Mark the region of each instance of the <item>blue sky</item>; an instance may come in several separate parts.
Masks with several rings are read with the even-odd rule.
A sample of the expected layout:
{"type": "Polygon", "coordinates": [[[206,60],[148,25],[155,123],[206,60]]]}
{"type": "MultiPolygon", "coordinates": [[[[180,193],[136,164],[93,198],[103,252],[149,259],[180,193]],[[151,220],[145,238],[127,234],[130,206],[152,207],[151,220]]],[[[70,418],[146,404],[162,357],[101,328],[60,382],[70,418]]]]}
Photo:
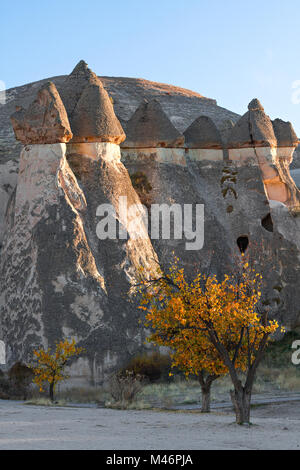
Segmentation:
{"type": "Polygon", "coordinates": [[[219,105],[242,114],[246,111],[248,102],[254,97],[259,98],[270,116],[292,121],[300,137],[300,0],[253,0],[249,2],[238,0],[104,0],[60,0],[15,0],[11,2],[1,2],[0,52],[1,56],[0,78],[8,88],[52,76],[69,73],[80,59],[84,59],[98,75],[138,77],[185,87],[217,100],[219,105]]]}

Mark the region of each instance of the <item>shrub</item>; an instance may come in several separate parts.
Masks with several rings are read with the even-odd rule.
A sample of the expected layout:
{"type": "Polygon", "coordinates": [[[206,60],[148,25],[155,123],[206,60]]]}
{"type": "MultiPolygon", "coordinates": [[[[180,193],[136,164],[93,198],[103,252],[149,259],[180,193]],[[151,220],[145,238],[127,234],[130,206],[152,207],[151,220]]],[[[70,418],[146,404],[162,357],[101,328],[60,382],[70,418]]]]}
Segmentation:
{"type": "Polygon", "coordinates": [[[25,399],[27,399],[30,385],[33,377],[33,373],[31,369],[24,364],[20,362],[16,362],[10,369],[8,372],[8,378],[10,386],[10,394],[14,397],[25,399]]]}
{"type": "Polygon", "coordinates": [[[152,383],[162,380],[166,381],[169,380],[169,375],[171,368],[171,358],[167,355],[162,355],[157,352],[155,352],[149,355],[144,354],[133,358],[126,367],[126,371],[132,371],[136,375],[140,375],[146,378],[152,383]]]}
{"type": "Polygon", "coordinates": [[[133,186],[141,200],[142,204],[149,208],[151,204],[151,199],[150,194],[152,190],[152,187],[150,183],[147,178],[146,174],[141,171],[139,171],[135,173],[130,175],[131,181],[133,186]]]}
{"type": "Polygon", "coordinates": [[[1,375],[0,373],[0,399],[6,400],[10,398],[11,393],[11,389],[9,381],[7,377],[2,373],[1,375]]]}
{"type": "Polygon", "coordinates": [[[134,374],[134,372],[126,370],[115,373],[110,377],[109,383],[109,387],[110,393],[114,401],[124,407],[133,402],[136,397],[141,391],[143,387],[143,377],[138,374],[134,374]]]}

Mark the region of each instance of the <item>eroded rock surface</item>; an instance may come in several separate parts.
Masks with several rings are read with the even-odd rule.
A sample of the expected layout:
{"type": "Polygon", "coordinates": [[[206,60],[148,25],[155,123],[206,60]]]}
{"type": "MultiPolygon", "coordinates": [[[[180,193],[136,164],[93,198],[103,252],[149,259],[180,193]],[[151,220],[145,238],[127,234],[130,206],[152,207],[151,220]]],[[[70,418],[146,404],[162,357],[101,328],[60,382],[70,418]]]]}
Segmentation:
{"type": "Polygon", "coordinates": [[[69,121],[65,108],[55,86],[52,82],[48,82],[40,89],[35,100],[30,105],[26,110],[22,108],[18,107],[17,111],[11,116],[12,125],[17,139],[24,145],[31,144],[50,144],[60,142],[68,142],[72,137],[69,121]]]}
{"type": "Polygon", "coordinates": [[[184,143],[184,137],[173,125],[157,100],[153,100],[149,102],[146,101],[140,105],[126,125],[126,133],[127,137],[125,141],[122,145],[122,148],[149,148],[164,147],[171,148],[182,147],[184,143]]]}
{"type": "Polygon", "coordinates": [[[276,147],[277,143],[272,124],[270,118],[265,114],[264,109],[258,99],[253,99],[248,106],[248,111],[236,124],[232,130],[228,140],[228,148],[232,149],[236,148],[263,147],[276,147]]]}
{"type": "Polygon", "coordinates": [[[189,148],[204,149],[223,149],[224,146],[222,140],[221,135],[219,131],[214,123],[209,117],[205,116],[200,116],[186,129],[184,133],[185,141],[185,147],[189,148]]]}
{"type": "Polygon", "coordinates": [[[100,81],[99,84],[90,84],[85,87],[79,100],[72,114],[72,118],[73,142],[109,142],[119,144],[125,140],[125,134],[119,121],[115,115],[112,104],[107,93],[104,89],[100,81]]]}
{"type": "Polygon", "coordinates": [[[80,214],[86,207],[86,200],[65,158],[66,144],[53,144],[26,146],[22,151],[17,189],[10,200],[6,221],[7,228],[1,253],[1,329],[4,340],[9,347],[8,358],[9,364],[21,357],[28,361],[34,346],[40,344],[47,346],[54,343],[65,331],[81,340],[90,335],[91,330],[100,326],[105,312],[105,284],[87,242],[80,214]]]}
{"type": "MultiPolygon", "coordinates": [[[[29,360],[34,345],[52,346],[62,337],[74,337],[87,351],[72,366],[70,373],[97,381],[127,362],[129,357],[144,349],[145,332],[139,323],[141,313],[129,292],[140,280],[142,266],[144,275],[154,277],[158,264],[167,267],[172,261],[174,252],[190,276],[200,271],[220,277],[232,271],[242,252],[250,254],[256,268],[265,277],[264,296],[272,314],[289,329],[299,326],[299,300],[300,250],[298,205],[299,193],[288,171],[297,141],[291,125],[278,120],[271,122],[257,98],[251,102],[247,113],[235,124],[239,116],[217,107],[214,102],[188,91],[140,80],[99,78],[81,61],[69,76],[53,78],[61,98],[61,109],[65,107],[74,139],[66,144],[61,142],[61,134],[53,132],[58,119],[53,120],[48,132],[56,142],[26,145],[21,153],[18,181],[16,186],[18,159],[12,156],[17,148],[13,146],[0,161],[0,194],[4,203],[1,215],[3,239],[0,261],[0,338],[7,344],[9,365],[19,359],[29,360]],[[152,205],[163,206],[161,221],[171,220],[171,236],[163,236],[161,224],[153,233],[152,205]],[[114,107],[129,135],[121,151],[118,144],[125,136],[114,111],[114,107]],[[116,231],[115,236],[106,236],[105,225],[116,231]],[[186,148],[182,133],[188,127],[186,148]],[[106,207],[111,212],[108,220],[102,210],[106,207]],[[204,210],[204,227],[201,210],[201,206],[204,210]],[[104,89],[110,90],[111,100],[104,89]]],[[[30,109],[33,93],[38,91],[34,85],[21,90],[23,107],[30,109]]],[[[5,146],[12,136],[5,133],[5,146]]],[[[16,134],[22,141],[25,134],[16,134]]],[[[14,103],[17,93],[10,98],[14,103]]]]}

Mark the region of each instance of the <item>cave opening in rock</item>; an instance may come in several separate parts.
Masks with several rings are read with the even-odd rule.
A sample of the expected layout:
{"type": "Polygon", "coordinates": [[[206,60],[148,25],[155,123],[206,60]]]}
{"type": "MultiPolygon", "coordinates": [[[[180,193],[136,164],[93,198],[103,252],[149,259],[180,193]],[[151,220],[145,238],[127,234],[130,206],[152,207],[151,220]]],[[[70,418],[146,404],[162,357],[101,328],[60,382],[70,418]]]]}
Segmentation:
{"type": "Polygon", "coordinates": [[[237,239],[237,244],[242,255],[243,254],[246,252],[246,251],[248,247],[249,243],[249,238],[246,236],[242,236],[237,239]]]}
{"type": "Polygon", "coordinates": [[[273,222],[270,212],[268,215],[264,217],[261,221],[261,224],[265,230],[270,231],[268,232],[272,232],[274,231],[273,222]]]}

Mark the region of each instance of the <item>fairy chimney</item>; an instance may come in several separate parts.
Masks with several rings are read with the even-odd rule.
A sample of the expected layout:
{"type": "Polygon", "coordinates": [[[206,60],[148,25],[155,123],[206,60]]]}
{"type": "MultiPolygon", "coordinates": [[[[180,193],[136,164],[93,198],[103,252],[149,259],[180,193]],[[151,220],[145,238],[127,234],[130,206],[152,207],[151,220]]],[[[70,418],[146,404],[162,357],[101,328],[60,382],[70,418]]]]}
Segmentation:
{"type": "Polygon", "coordinates": [[[99,82],[90,84],[85,87],[72,115],[73,142],[110,142],[118,145],[125,140],[126,137],[121,125],[114,112],[113,106],[106,91],[104,89],[100,81],[99,82]]]}
{"type": "Polygon", "coordinates": [[[204,116],[200,116],[184,131],[185,142],[185,146],[190,159],[198,161],[203,160],[219,161],[223,159],[223,142],[219,131],[211,118],[204,116]]]}
{"type": "Polygon", "coordinates": [[[235,125],[229,135],[227,145],[228,149],[259,148],[274,148],[277,144],[276,136],[275,136],[271,120],[265,113],[263,107],[258,99],[253,99],[248,106],[248,112],[242,116],[238,122],[235,125]]]}
{"type": "Polygon", "coordinates": [[[26,110],[19,107],[17,111],[10,117],[16,138],[25,145],[34,144],[43,144],[66,143],[72,138],[72,134],[67,114],[65,108],[58,92],[55,86],[52,82],[47,82],[38,92],[36,99],[30,105],[26,110]]]}
{"type": "Polygon", "coordinates": [[[163,110],[160,104],[156,99],[149,102],[145,100],[137,109],[127,124],[126,129],[127,137],[121,148],[157,148],[161,147],[166,148],[171,148],[182,147],[184,143],[184,138],[174,126],[163,110]]]}

